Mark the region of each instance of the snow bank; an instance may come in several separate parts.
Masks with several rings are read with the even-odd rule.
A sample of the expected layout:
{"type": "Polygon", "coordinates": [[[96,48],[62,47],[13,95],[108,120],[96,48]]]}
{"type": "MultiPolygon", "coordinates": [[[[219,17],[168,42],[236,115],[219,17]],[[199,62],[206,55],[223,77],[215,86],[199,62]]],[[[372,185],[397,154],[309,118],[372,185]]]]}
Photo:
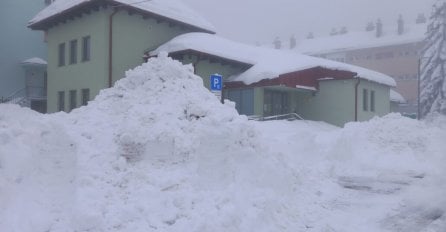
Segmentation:
{"type": "Polygon", "coordinates": [[[252,122],[237,114],[231,102],[223,105],[203,86],[201,79],[193,74],[191,66],[184,66],[162,54],[157,58],[132,70],[112,88],[102,91],[95,100],[69,114],[40,115],[29,110],[10,105],[0,105],[0,231],[49,231],[54,232],[79,231],[302,231],[442,231],[446,230],[445,178],[446,148],[443,141],[446,136],[446,118],[436,118],[421,122],[394,115],[375,119],[369,122],[348,124],[342,129],[322,123],[300,121],[252,122]]]}

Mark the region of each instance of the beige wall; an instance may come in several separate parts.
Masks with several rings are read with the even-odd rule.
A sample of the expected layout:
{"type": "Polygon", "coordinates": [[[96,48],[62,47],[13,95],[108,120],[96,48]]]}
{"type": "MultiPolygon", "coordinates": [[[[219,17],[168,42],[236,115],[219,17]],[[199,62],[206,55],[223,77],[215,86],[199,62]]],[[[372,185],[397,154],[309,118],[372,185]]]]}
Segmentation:
{"type": "MultiPolygon", "coordinates": [[[[385,46],[372,48],[368,48],[346,51],[342,52],[346,63],[348,63],[373,70],[386,74],[394,78],[397,83],[396,91],[397,91],[410,103],[414,104],[417,102],[418,88],[417,89],[418,83],[417,79],[418,77],[418,61],[423,45],[422,41],[418,43],[411,43],[399,45],[385,46]]],[[[341,54],[339,53],[332,53],[330,54],[324,54],[323,56],[330,59],[330,57],[335,57],[335,54],[341,54]]]]}

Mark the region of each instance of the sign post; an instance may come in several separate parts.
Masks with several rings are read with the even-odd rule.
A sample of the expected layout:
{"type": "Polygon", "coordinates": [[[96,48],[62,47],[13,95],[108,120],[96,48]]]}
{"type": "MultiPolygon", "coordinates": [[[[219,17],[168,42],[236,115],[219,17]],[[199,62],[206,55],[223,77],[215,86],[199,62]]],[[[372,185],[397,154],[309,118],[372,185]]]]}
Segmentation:
{"type": "Polygon", "coordinates": [[[223,101],[223,97],[222,93],[223,87],[223,79],[222,75],[216,74],[214,74],[210,76],[210,89],[212,93],[217,96],[217,98],[221,99],[222,103],[223,101]]]}

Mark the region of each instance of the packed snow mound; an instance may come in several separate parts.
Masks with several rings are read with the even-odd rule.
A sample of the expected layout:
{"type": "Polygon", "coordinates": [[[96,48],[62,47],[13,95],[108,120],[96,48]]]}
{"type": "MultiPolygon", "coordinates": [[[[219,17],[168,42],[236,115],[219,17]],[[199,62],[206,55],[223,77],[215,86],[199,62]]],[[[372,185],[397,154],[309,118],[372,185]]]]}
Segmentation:
{"type": "MultiPolygon", "coordinates": [[[[184,65],[162,54],[159,58],[150,60],[146,63],[126,73],[126,78],[122,79],[116,83],[114,88],[103,90],[94,101],[87,106],[75,111],[70,118],[80,123],[112,127],[115,141],[121,146],[123,154],[129,158],[139,158],[129,156],[137,156],[141,149],[150,149],[137,146],[164,144],[173,148],[172,152],[176,154],[186,154],[191,152],[196,145],[200,146],[200,140],[191,144],[199,130],[212,131],[219,131],[232,130],[231,125],[248,120],[243,116],[239,116],[232,103],[221,104],[216,96],[203,87],[203,83],[201,78],[193,74],[193,67],[189,65],[184,65]]],[[[234,131],[234,133],[247,133],[249,132],[234,131]]]]}
{"type": "Polygon", "coordinates": [[[30,110],[11,105],[0,105],[0,227],[0,231],[24,232],[47,231],[51,232],[206,231],[218,232],[237,231],[336,231],[340,232],[413,231],[446,231],[446,167],[446,144],[446,118],[442,116],[423,121],[417,121],[394,114],[367,122],[347,124],[344,129],[317,122],[298,121],[252,122],[237,114],[232,103],[221,104],[218,99],[203,87],[202,80],[193,74],[192,67],[183,65],[162,54],[130,72],[112,88],[102,91],[95,100],[69,114],[40,115],[30,110]]]}

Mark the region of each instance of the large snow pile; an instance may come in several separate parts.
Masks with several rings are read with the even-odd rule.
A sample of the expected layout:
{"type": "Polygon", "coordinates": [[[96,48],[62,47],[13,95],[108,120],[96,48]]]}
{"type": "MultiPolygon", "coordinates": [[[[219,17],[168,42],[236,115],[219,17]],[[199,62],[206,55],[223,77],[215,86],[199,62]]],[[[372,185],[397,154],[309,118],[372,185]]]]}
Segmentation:
{"type": "Polygon", "coordinates": [[[201,79],[193,74],[191,66],[184,66],[164,54],[131,71],[111,89],[105,90],[87,106],[66,114],[40,115],[29,110],[10,105],[0,105],[0,210],[0,231],[48,231],[52,232],[69,231],[329,231],[446,231],[445,171],[446,147],[443,141],[446,136],[446,118],[438,118],[421,122],[394,115],[364,123],[350,123],[343,129],[316,122],[250,122],[243,116],[239,116],[231,103],[223,104],[204,88],[201,79]]]}

